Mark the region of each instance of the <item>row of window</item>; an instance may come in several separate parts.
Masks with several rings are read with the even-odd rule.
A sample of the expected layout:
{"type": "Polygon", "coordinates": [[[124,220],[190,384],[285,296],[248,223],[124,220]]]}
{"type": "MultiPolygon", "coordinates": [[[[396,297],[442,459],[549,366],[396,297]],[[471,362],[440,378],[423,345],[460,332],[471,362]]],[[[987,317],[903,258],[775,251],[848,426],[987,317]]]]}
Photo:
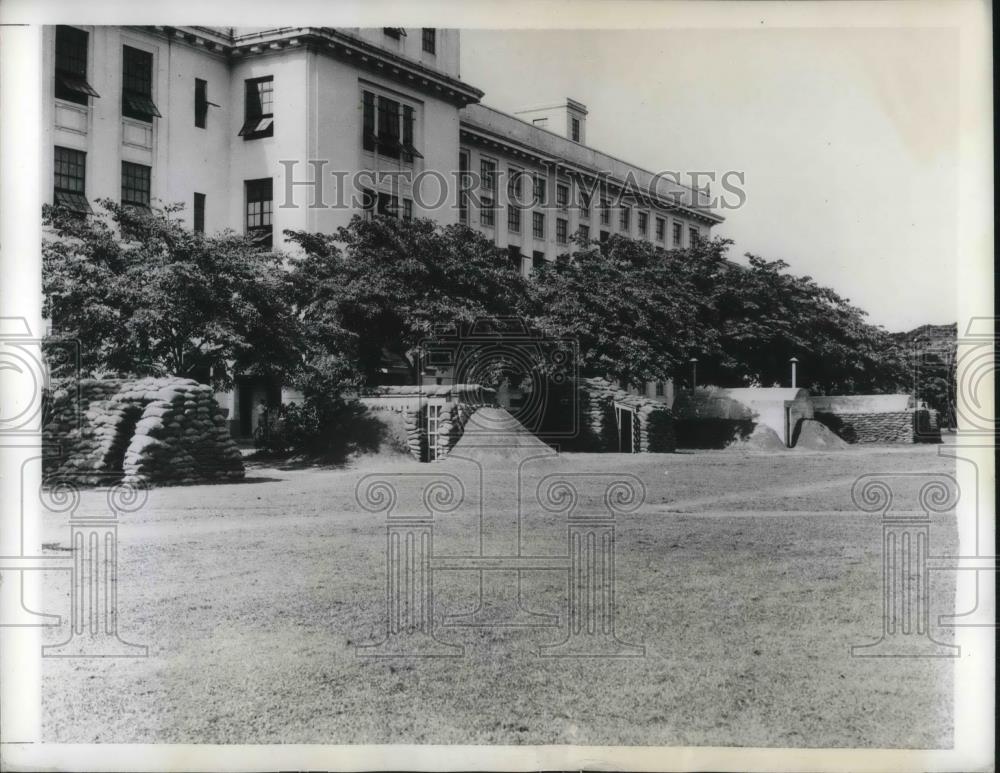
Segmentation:
{"type": "Polygon", "coordinates": [[[365,219],[370,219],[375,215],[382,215],[410,220],[413,218],[413,200],[385,192],[368,189],[362,189],[362,207],[365,219]]]}
{"type": "MultiPolygon", "coordinates": [[[[92,213],[86,197],[86,153],[78,150],[56,146],[54,150],[54,204],[81,213],[92,213]]],[[[245,181],[245,230],[257,244],[271,249],[273,241],[273,184],[272,177],[245,181]]],[[[151,200],[151,166],[124,161],[121,164],[121,204],[149,209],[151,200]]],[[[193,227],[196,232],[205,232],[206,194],[195,192],[193,196],[193,227]]]]}
{"type": "MultiPolygon", "coordinates": [[[[54,84],[56,97],[77,104],[88,105],[91,97],[100,97],[99,93],[89,84],[87,69],[89,38],[89,32],[66,26],[58,26],[56,30],[56,40],[54,84]]],[[[153,58],[151,53],[128,45],[122,45],[122,97],[121,108],[123,116],[148,123],[160,115],[152,97],[153,58]]]]}
{"type": "MultiPolygon", "coordinates": [[[[482,226],[491,227],[495,226],[497,162],[483,157],[480,161],[481,190],[479,219],[482,226]]],[[[542,176],[511,168],[508,174],[507,200],[511,202],[522,201],[522,180],[528,175],[532,180],[534,201],[545,201],[547,182],[542,176]]],[[[522,208],[510,204],[507,208],[507,225],[509,232],[521,233],[522,208]]],[[[577,211],[581,220],[590,220],[591,194],[582,188],[578,193],[577,211]]],[[[570,186],[559,182],[556,187],[556,206],[560,210],[568,213],[570,206],[570,186]]],[[[532,214],[533,236],[538,239],[545,239],[545,214],[536,212],[532,214]]],[[[638,236],[649,239],[650,214],[640,210],[637,214],[638,236]]],[[[665,217],[655,216],[655,241],[665,244],[667,236],[667,221],[665,217]]],[[[611,201],[603,197],[600,202],[600,222],[602,226],[611,226],[611,201]]],[[[619,211],[619,230],[629,232],[631,227],[631,208],[622,206],[619,211]]],[[[462,188],[459,197],[460,221],[468,224],[468,192],[462,188]]],[[[556,238],[558,243],[567,243],[568,220],[556,218],[556,238]]],[[[674,222],[671,230],[672,246],[678,247],[682,246],[683,228],[682,223],[674,222]]],[[[468,154],[460,153],[460,179],[465,179],[468,172],[468,154]]],[[[694,244],[701,234],[693,225],[689,230],[689,243],[694,244]]],[[[589,225],[580,224],[578,231],[585,238],[589,238],[589,225]]]]}
{"type": "MultiPolygon", "coordinates": [[[[58,26],[56,30],[55,73],[55,96],[60,99],[83,105],[89,105],[89,98],[100,96],[87,80],[89,33],[73,27],[58,26]]],[[[150,52],[127,45],[122,45],[122,116],[151,124],[153,117],[162,117],[153,99],[153,56],[150,52]]],[[[273,110],[273,75],[245,80],[244,122],[238,134],[248,140],[273,136],[274,117],[273,110]]],[[[194,126],[206,129],[209,106],[220,106],[209,100],[207,80],[200,78],[194,78],[194,126]]]]}

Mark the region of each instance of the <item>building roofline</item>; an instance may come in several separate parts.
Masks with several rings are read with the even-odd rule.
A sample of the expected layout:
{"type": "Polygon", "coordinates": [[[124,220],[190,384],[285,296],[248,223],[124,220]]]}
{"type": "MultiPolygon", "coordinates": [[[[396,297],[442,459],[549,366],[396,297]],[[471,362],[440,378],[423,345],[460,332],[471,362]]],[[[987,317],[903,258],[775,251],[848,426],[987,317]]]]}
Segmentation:
{"type": "MultiPolygon", "coordinates": [[[[528,122],[516,116],[485,104],[479,103],[479,108],[519,122],[532,131],[544,133],[561,141],[573,144],[599,154],[613,161],[648,175],[655,177],[654,173],[633,163],[614,156],[591,146],[574,141],[560,134],[528,122]]],[[[527,146],[476,124],[474,120],[462,115],[460,119],[461,130],[473,132],[488,136],[492,142],[505,145],[523,154],[527,146]]],[[[706,208],[685,206],[675,201],[665,202],[658,197],[648,196],[659,204],[669,209],[682,211],[691,216],[703,219],[713,224],[724,222],[725,218],[706,208]]],[[[545,163],[551,163],[572,168],[579,173],[600,177],[602,170],[589,168],[582,164],[559,156],[555,156],[531,149],[528,153],[545,163]]],[[[706,192],[677,182],[677,186],[687,190],[696,196],[706,192]]],[[[626,181],[603,175],[609,182],[621,185],[626,181]]]]}
{"type": "Polygon", "coordinates": [[[145,28],[227,56],[233,59],[249,55],[263,55],[301,46],[307,47],[357,63],[362,67],[460,106],[480,102],[484,92],[457,78],[413,60],[382,48],[336,28],[324,27],[287,27],[269,28],[243,34],[236,34],[234,28],[186,27],[155,26],[145,28]]]}

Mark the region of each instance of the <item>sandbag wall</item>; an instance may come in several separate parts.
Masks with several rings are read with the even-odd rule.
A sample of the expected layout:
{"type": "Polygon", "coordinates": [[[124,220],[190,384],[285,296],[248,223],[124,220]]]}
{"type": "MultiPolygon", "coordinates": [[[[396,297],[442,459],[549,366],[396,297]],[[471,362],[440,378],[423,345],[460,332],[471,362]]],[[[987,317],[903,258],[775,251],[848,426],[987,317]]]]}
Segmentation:
{"type": "Polygon", "coordinates": [[[617,403],[631,408],[635,415],[636,452],[673,452],[676,446],[671,410],[663,403],[643,396],[631,394],[617,387],[606,379],[597,377],[579,379],[579,387],[582,394],[579,401],[583,414],[582,420],[584,433],[595,439],[596,451],[613,451],[611,439],[617,434],[614,425],[613,405],[617,403]]]}
{"type": "Polygon", "coordinates": [[[941,442],[941,436],[936,411],[925,409],[908,409],[902,411],[862,413],[817,411],[815,417],[844,440],[849,443],[900,443],[941,442]]]}
{"type": "Polygon", "coordinates": [[[230,436],[225,420],[210,387],[189,379],[148,377],[139,379],[87,379],[58,387],[50,395],[49,417],[44,428],[44,436],[50,449],[44,457],[46,474],[85,484],[105,482],[109,475],[121,474],[126,480],[160,484],[181,484],[209,481],[242,479],[245,473],[240,452],[230,436]]]}

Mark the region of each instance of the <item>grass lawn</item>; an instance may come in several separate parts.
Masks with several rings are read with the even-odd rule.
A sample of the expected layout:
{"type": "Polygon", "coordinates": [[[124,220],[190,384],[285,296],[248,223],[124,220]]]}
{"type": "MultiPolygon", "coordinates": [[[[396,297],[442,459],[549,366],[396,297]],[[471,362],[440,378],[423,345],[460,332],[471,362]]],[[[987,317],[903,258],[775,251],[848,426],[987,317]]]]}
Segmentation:
{"type": "MultiPolygon", "coordinates": [[[[119,529],[119,626],[123,639],[149,645],[149,658],[43,660],[44,741],[55,742],[606,744],[946,748],[952,745],[952,666],[949,660],[851,658],[848,647],[877,640],[881,630],[881,526],[877,516],[857,512],[849,495],[854,479],[867,472],[949,472],[954,466],[931,446],[760,455],[715,452],[663,455],[566,455],[524,472],[520,544],[533,555],[566,555],[566,523],[532,505],[538,479],[553,472],[580,473],[581,508],[597,509],[605,473],[631,472],[646,484],[646,504],[617,523],[617,626],[620,639],[645,646],[645,656],[631,659],[538,658],[538,646],[565,636],[566,578],[562,572],[525,572],[522,591],[532,611],[562,616],[557,628],[439,628],[439,639],[465,645],[464,658],[370,659],[359,657],[355,645],[379,641],[385,630],[385,519],[361,510],[354,501],[355,484],[368,472],[451,472],[466,483],[467,502],[435,523],[435,554],[468,554],[477,549],[480,469],[458,458],[435,465],[369,462],[350,470],[251,468],[246,483],[153,490],[144,509],[124,519],[119,529]]],[[[516,479],[487,464],[483,543],[500,551],[516,523],[516,479]]],[[[453,615],[476,606],[476,572],[452,571],[435,574],[436,610],[453,615]]],[[[69,616],[68,574],[48,572],[45,610],[69,616]]],[[[946,573],[932,573],[931,622],[952,609],[953,586],[946,573]]],[[[931,553],[957,552],[953,517],[942,516],[932,524],[931,553]]],[[[67,516],[49,513],[44,522],[44,542],[68,544],[67,516]]],[[[84,492],[81,512],[104,512],[104,492],[84,492]]],[[[416,488],[400,483],[400,511],[416,505],[416,488]]],[[[916,484],[900,492],[898,507],[915,509],[916,484]]],[[[66,625],[45,632],[48,644],[68,638],[66,625]]]]}

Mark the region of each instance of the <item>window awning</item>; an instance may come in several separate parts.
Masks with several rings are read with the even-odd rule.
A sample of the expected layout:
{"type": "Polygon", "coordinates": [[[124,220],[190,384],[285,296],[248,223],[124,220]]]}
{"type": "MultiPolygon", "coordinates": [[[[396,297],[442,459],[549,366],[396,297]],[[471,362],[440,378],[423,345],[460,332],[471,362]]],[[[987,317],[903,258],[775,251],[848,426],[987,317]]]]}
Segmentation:
{"type": "Polygon", "coordinates": [[[56,78],[62,86],[70,91],[89,96],[99,98],[100,96],[93,87],[91,87],[85,78],[63,73],[56,73],[56,78]]]}
{"type": "Polygon", "coordinates": [[[54,193],[54,202],[55,206],[66,208],[76,212],[88,214],[93,214],[93,211],[86,198],[83,194],[74,192],[56,190],[54,193]]]}
{"type": "Polygon", "coordinates": [[[275,119],[271,116],[252,116],[245,121],[237,136],[249,136],[265,132],[272,127],[275,119]]]}
{"type": "Polygon", "coordinates": [[[412,143],[405,143],[403,146],[403,151],[407,154],[416,157],[423,158],[423,155],[416,149],[412,143]]]}
{"type": "Polygon", "coordinates": [[[162,117],[155,104],[148,95],[141,94],[127,91],[123,93],[123,99],[126,107],[137,114],[144,115],[151,117],[162,117]]]}

